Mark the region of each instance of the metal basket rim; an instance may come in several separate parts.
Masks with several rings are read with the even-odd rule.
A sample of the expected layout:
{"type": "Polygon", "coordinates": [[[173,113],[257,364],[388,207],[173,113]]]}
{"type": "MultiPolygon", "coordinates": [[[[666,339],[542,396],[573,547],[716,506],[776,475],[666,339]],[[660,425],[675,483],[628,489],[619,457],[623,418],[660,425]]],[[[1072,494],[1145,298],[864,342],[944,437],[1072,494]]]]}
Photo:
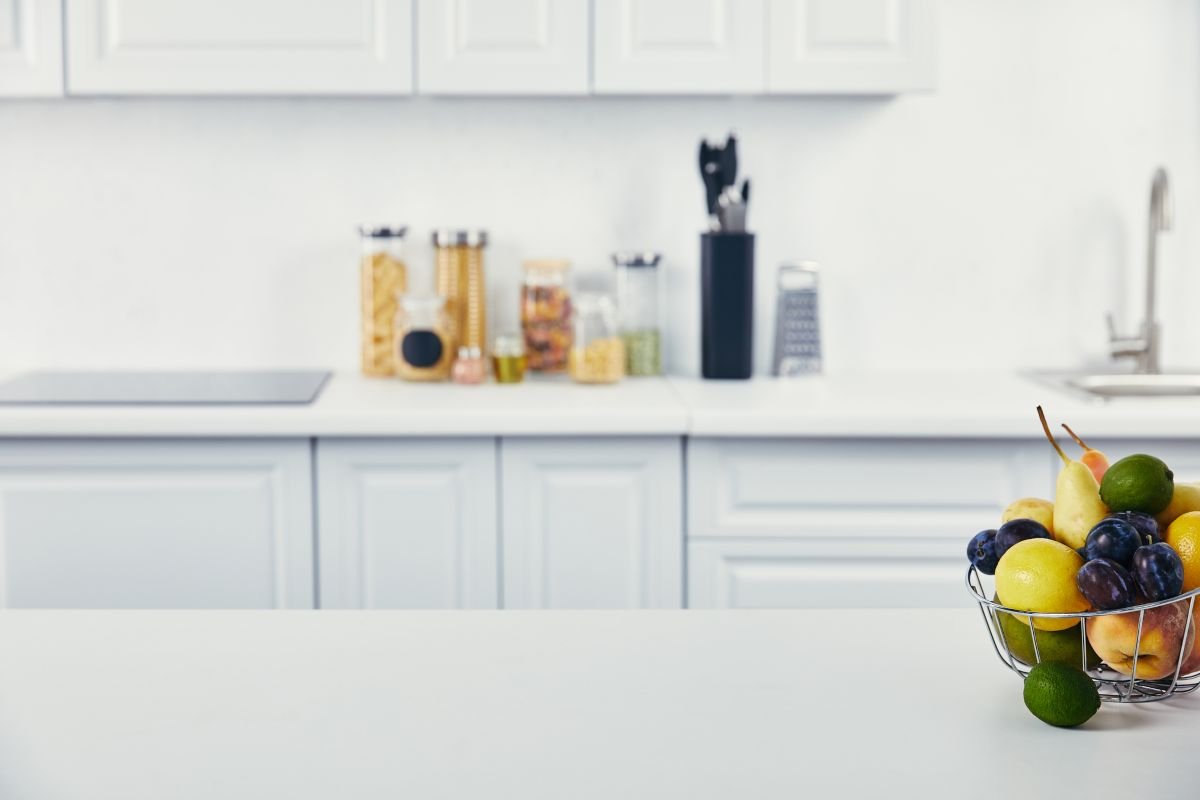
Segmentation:
{"type": "MultiPolygon", "coordinates": [[[[967,567],[965,582],[968,589],[977,602],[1000,612],[1035,618],[1058,619],[1076,619],[1128,614],[1174,604],[1200,595],[1200,587],[1174,597],[1158,601],[1149,602],[1118,609],[1077,612],[1037,612],[1007,607],[980,594],[972,583],[972,576],[980,575],[975,565],[971,564],[967,567]]],[[[977,578],[978,583],[982,588],[982,580],[977,578]]]]}

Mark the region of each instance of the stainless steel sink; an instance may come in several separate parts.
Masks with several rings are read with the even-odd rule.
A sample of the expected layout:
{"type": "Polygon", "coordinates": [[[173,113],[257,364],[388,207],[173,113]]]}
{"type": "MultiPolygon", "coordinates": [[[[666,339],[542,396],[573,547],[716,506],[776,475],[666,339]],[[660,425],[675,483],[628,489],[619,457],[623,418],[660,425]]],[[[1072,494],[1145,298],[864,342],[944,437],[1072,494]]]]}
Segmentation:
{"type": "Polygon", "coordinates": [[[1038,375],[1040,379],[1058,388],[1083,394],[1091,398],[1108,399],[1128,397],[1183,397],[1200,396],[1200,373],[1179,373],[1175,374],[1068,374],[1038,375]]]}

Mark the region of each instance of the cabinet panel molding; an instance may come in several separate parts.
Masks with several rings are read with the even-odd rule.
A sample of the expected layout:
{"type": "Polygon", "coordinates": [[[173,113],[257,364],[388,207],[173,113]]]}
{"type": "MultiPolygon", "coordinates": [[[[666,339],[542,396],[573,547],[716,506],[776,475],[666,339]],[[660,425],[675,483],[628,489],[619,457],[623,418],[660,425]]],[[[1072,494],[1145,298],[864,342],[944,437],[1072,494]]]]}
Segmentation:
{"type": "Polygon", "coordinates": [[[60,0],[0,0],[0,97],[40,97],[61,96],[63,92],[62,25],[62,8],[60,0]]]}

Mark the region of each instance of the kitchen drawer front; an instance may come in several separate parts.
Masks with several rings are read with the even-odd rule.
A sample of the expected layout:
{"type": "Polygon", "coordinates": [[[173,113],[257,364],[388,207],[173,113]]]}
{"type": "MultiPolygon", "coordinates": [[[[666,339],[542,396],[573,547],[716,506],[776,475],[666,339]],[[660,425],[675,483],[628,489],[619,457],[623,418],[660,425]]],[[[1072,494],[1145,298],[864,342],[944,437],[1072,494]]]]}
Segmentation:
{"type": "Polygon", "coordinates": [[[1036,442],[893,439],[879,440],[785,439],[780,440],[691,439],[688,450],[688,516],[690,540],[709,537],[854,538],[892,537],[947,538],[963,543],[974,532],[997,522],[1003,507],[1022,496],[1052,496],[1055,467],[1046,457],[1047,443],[1036,442]]]}
{"type": "Polygon", "coordinates": [[[810,608],[967,607],[970,599],[964,584],[965,566],[964,541],[930,540],[881,540],[857,543],[852,550],[813,540],[774,540],[696,541],[689,545],[688,608],[810,608]]]}

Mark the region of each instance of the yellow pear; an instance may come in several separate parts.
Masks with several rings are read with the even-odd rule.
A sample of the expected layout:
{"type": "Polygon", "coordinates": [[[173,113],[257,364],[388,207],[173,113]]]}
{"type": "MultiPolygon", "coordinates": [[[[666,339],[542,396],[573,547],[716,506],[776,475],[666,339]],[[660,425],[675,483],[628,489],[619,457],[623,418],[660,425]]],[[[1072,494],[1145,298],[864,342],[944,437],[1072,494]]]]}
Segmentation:
{"type": "Polygon", "coordinates": [[[1200,511],[1200,483],[1195,482],[1189,483],[1176,482],[1174,488],[1171,502],[1165,510],[1156,516],[1160,531],[1165,531],[1168,526],[1182,514],[1194,511],[1200,511]]]}
{"type": "Polygon", "coordinates": [[[1072,460],[1064,453],[1051,433],[1043,411],[1039,405],[1038,413],[1047,438],[1061,458],[1064,465],[1057,478],[1053,515],[1053,535],[1056,540],[1074,549],[1082,548],[1092,527],[1109,514],[1109,510],[1100,498],[1099,485],[1091,469],[1082,462],[1072,460]]]}
{"type": "Polygon", "coordinates": [[[1054,505],[1051,501],[1040,498],[1029,497],[1016,500],[1007,506],[1002,514],[1001,523],[1017,519],[1031,519],[1037,521],[1053,534],[1053,521],[1054,505]]]}

